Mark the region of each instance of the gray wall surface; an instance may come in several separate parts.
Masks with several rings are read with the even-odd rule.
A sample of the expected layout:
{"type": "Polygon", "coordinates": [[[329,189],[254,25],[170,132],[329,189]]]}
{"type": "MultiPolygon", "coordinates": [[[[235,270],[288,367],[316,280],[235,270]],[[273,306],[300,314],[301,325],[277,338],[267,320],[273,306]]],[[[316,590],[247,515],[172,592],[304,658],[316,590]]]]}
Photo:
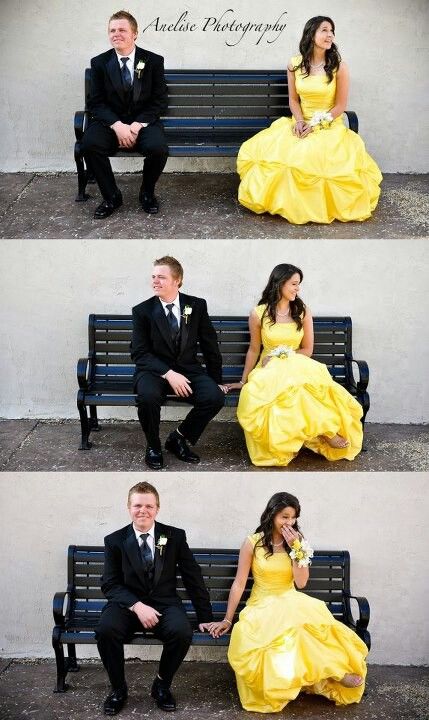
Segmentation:
{"type": "MultiPolygon", "coordinates": [[[[191,0],[182,4],[172,4],[164,0],[129,0],[125,7],[137,17],[141,31],[138,42],[141,46],[164,55],[167,68],[268,69],[285,68],[290,57],[296,53],[303,26],[308,18],[326,11],[336,22],[336,38],[343,57],[349,63],[351,78],[349,107],[359,114],[361,134],[370,152],[385,172],[428,172],[429,152],[426,141],[428,126],[428,35],[429,5],[426,0],[352,0],[346,3],[341,0],[331,0],[325,7],[315,0],[298,3],[275,0],[265,4],[252,0],[235,0],[234,4],[210,0],[191,0]],[[235,30],[224,27],[234,20],[236,26],[245,24],[286,26],[281,30],[235,30]],[[193,30],[162,30],[160,25],[181,26],[187,21],[195,26],[193,30]],[[180,24],[179,19],[184,12],[188,13],[180,24]]],[[[83,72],[91,57],[108,49],[106,30],[108,17],[122,5],[115,0],[94,0],[90,3],[56,0],[2,0],[0,7],[0,43],[4,68],[0,121],[2,131],[0,169],[4,171],[56,171],[73,170],[73,113],[83,107],[83,72]]],[[[166,170],[233,169],[234,160],[170,160],[166,170]]],[[[117,167],[136,168],[135,160],[117,167]]]]}
{"type": "MultiPolygon", "coordinates": [[[[0,259],[4,269],[0,292],[0,333],[5,342],[0,358],[0,373],[3,383],[0,417],[76,418],[76,361],[87,354],[87,319],[90,312],[128,314],[132,306],[152,295],[150,280],[153,260],[165,254],[174,254],[185,266],[184,292],[206,298],[210,314],[247,315],[258,300],[272,268],[280,262],[292,262],[305,272],[300,295],[315,315],[351,315],[353,323],[354,357],[369,362],[371,407],[367,420],[374,422],[412,423],[428,422],[429,405],[427,371],[429,364],[429,338],[425,331],[428,308],[427,281],[429,262],[429,243],[425,240],[237,240],[233,241],[151,240],[4,240],[0,242],[0,259]]],[[[102,417],[136,417],[134,409],[105,408],[102,417]]]]}
{"type": "MultiPolygon", "coordinates": [[[[0,501],[4,518],[0,527],[2,594],[0,655],[7,657],[52,657],[51,638],[53,623],[51,609],[54,592],[66,589],[66,551],[69,544],[103,545],[103,536],[129,523],[126,502],[127,490],[140,479],[154,483],[161,495],[160,521],[185,528],[190,547],[239,547],[247,535],[253,532],[269,497],[275,492],[286,490],[298,496],[302,506],[301,527],[316,549],[348,549],[351,554],[351,588],[353,594],[367,596],[371,607],[370,630],[372,637],[371,663],[420,665],[428,663],[427,580],[424,568],[428,539],[427,515],[429,510],[427,492],[428,474],[419,473],[325,473],[316,475],[308,473],[269,474],[205,473],[200,475],[185,473],[150,473],[3,473],[0,477],[0,501]]],[[[226,660],[226,649],[194,650],[189,657],[226,660]]],[[[96,655],[96,647],[78,646],[78,656],[96,655]]],[[[132,656],[149,657],[149,652],[129,647],[132,656]]],[[[159,657],[159,649],[154,649],[151,656],[159,657]]]]}

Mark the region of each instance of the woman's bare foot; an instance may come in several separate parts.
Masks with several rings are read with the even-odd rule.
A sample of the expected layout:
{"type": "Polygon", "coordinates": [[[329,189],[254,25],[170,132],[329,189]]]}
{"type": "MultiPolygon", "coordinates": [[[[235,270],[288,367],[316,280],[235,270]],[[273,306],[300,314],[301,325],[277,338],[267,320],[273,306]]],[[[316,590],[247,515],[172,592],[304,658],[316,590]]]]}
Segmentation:
{"type": "Polygon", "coordinates": [[[340,682],[341,685],[351,688],[358,687],[363,684],[364,680],[360,675],[357,674],[347,673],[340,682]]]}
{"type": "Polygon", "coordinates": [[[346,448],[350,445],[349,441],[344,438],[338,434],[334,435],[336,436],[330,437],[323,435],[319,437],[333,448],[339,449],[346,448]]]}

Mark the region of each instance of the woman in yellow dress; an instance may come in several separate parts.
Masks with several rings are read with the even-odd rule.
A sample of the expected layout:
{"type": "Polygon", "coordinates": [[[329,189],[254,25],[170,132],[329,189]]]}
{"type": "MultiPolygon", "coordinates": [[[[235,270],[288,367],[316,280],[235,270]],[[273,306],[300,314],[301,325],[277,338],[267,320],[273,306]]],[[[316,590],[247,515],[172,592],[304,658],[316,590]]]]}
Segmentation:
{"type": "Polygon", "coordinates": [[[308,580],[311,549],[303,540],[297,522],[300,512],[299,500],[289,493],[279,492],[270,499],[255,533],[247,537],[241,548],[237,573],[231,588],[224,621],[209,623],[208,628],[213,637],[218,637],[229,630],[251,568],[254,581],[250,597],[232,631],[228,654],[229,661],[235,672],[239,695],[243,709],[261,713],[279,712],[301,692],[323,695],[338,705],[359,702],[364,691],[367,647],[354,631],[335,619],[323,602],[298,592],[295,588],[304,588],[308,580]],[[299,560],[293,557],[298,553],[291,548],[295,542],[308,548],[301,553],[304,557],[299,560]]]}
{"type": "Polygon", "coordinates": [[[244,430],[247,447],[252,463],[259,466],[286,466],[304,446],[332,461],[342,459],[353,460],[361,450],[363,434],[361,422],[362,408],[346,389],[334,381],[325,365],[311,359],[313,348],[313,325],[311,313],[298,295],[303,276],[302,271],[294,265],[280,264],[274,268],[257,306],[251,311],[249,319],[250,339],[241,381],[226,385],[227,389],[241,388],[237,417],[244,430]]]}
{"type": "Polygon", "coordinates": [[[342,221],[362,221],[370,217],[378,202],[382,177],[379,168],[366,151],[362,139],[344,125],[342,114],[346,108],[349,84],[348,70],[334,42],[335,25],[329,17],[317,16],[306,22],[299,48],[301,54],[291,58],[287,68],[290,108],[294,118],[282,117],[244,143],[238,153],[237,170],[241,178],[238,197],[240,203],[256,213],[279,214],[292,223],[301,224],[309,222],[330,223],[336,219],[342,221]]]}

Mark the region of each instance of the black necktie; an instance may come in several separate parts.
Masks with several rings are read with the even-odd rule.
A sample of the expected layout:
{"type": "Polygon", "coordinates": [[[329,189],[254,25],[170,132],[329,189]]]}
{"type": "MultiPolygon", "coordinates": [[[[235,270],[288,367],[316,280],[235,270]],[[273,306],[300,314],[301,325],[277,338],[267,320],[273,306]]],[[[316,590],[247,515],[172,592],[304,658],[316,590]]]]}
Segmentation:
{"type": "Polygon", "coordinates": [[[121,57],[122,67],[121,69],[122,79],[125,89],[128,90],[131,88],[132,84],[132,79],[130,71],[126,63],[130,59],[127,57],[121,57]]]}
{"type": "Polygon", "coordinates": [[[178,321],[172,310],[174,306],[173,302],[166,305],[168,311],[167,318],[170,328],[170,332],[173,342],[176,342],[179,331],[179,326],[178,321]]]}
{"type": "Polygon", "coordinates": [[[140,547],[141,556],[143,561],[144,566],[149,570],[152,568],[153,562],[152,554],[149,546],[147,540],[149,533],[144,533],[139,536],[142,539],[142,543],[140,547]]]}

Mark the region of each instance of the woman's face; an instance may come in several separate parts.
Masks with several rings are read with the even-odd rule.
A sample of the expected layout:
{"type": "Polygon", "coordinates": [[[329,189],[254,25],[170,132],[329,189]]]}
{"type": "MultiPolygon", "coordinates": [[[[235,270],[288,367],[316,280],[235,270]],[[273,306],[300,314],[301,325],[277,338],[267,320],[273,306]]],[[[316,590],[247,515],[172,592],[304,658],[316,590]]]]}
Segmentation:
{"type": "Polygon", "coordinates": [[[335,37],[333,29],[331,25],[328,21],[323,21],[319,26],[316,31],[314,37],[314,46],[320,49],[325,51],[330,49],[334,41],[335,37]]]}
{"type": "Polygon", "coordinates": [[[289,505],[282,510],[277,513],[274,517],[273,522],[273,528],[280,536],[282,527],[286,525],[293,527],[296,522],[296,512],[294,508],[289,505]]]}
{"type": "Polygon", "coordinates": [[[296,273],[284,283],[281,289],[281,293],[282,297],[286,300],[291,301],[295,300],[300,288],[300,281],[301,283],[300,274],[296,273]]]}

